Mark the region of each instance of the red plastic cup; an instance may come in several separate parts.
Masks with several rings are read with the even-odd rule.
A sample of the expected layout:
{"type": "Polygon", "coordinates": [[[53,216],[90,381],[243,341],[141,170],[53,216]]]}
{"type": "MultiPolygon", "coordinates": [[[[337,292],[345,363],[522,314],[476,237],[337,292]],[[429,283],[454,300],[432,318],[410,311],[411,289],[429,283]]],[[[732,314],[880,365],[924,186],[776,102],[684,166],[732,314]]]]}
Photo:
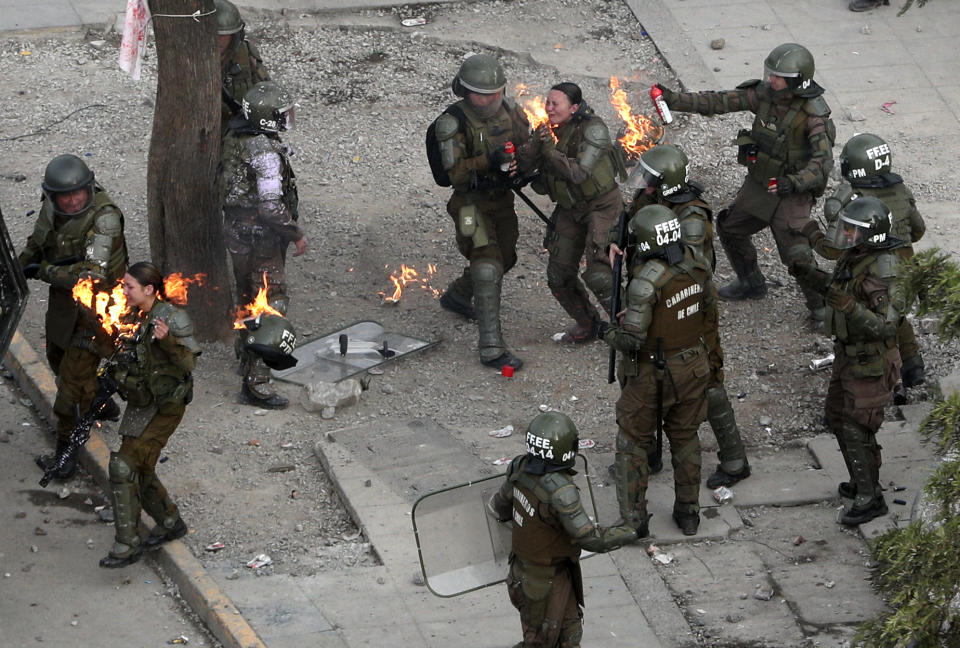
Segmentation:
{"type": "Polygon", "coordinates": [[[513,377],[515,370],[513,366],[508,365],[504,365],[501,370],[501,374],[505,377],[513,377]]]}

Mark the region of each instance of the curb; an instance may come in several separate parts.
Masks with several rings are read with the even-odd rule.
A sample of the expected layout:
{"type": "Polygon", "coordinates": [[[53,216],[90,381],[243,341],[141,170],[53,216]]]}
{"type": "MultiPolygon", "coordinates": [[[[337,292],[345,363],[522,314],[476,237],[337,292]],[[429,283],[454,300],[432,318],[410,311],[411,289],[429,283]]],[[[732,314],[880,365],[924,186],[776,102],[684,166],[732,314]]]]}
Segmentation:
{"type": "MultiPolygon", "coordinates": [[[[161,565],[179,590],[182,597],[215,637],[227,648],[267,648],[230,599],[209,575],[183,542],[172,540],[149,554],[161,565]]],[[[32,401],[43,419],[49,424],[53,422],[53,402],[56,392],[55,379],[50,369],[20,333],[16,331],[3,362],[13,374],[16,382],[32,401]]],[[[110,450],[96,429],[92,429],[90,439],[80,452],[80,462],[104,491],[109,492],[107,468],[110,450]]]]}

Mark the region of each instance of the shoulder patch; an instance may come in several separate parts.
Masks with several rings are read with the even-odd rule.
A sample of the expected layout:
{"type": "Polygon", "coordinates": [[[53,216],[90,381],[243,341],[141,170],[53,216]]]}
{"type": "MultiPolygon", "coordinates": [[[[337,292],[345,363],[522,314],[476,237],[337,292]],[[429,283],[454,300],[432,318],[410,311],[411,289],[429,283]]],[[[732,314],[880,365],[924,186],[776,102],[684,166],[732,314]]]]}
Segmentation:
{"type": "Polygon", "coordinates": [[[885,251],[877,256],[873,264],[872,273],[876,276],[882,279],[888,279],[898,276],[898,271],[899,257],[889,251],[885,251]]]}
{"type": "Polygon", "coordinates": [[[590,118],[584,126],[583,133],[584,139],[593,145],[600,148],[609,147],[611,143],[608,128],[600,118],[590,118]]]}
{"type": "Polygon", "coordinates": [[[105,235],[113,237],[123,234],[123,219],[119,212],[111,207],[101,211],[97,216],[95,223],[96,230],[105,235]]]}
{"type": "Polygon", "coordinates": [[[551,496],[551,502],[559,513],[569,513],[574,511],[581,506],[581,500],[578,488],[572,482],[567,479],[564,484],[557,484],[551,496]]]}
{"type": "Polygon", "coordinates": [[[455,136],[460,129],[460,121],[452,114],[445,112],[436,119],[435,124],[436,139],[439,141],[445,141],[455,136]]]}
{"type": "Polygon", "coordinates": [[[655,288],[665,284],[669,279],[667,267],[664,263],[657,259],[651,259],[635,271],[635,278],[649,282],[655,288]]]}

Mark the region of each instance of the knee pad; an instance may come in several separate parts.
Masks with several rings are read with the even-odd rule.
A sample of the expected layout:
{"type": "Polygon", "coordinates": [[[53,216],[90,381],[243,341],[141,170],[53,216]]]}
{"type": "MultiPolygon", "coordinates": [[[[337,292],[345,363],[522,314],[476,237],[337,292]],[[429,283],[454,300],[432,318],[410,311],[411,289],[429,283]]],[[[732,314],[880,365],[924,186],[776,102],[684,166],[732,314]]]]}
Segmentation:
{"type": "Polygon", "coordinates": [[[616,438],[615,447],[616,451],[635,456],[640,455],[646,456],[646,450],[639,444],[630,437],[621,431],[618,431],[616,438]]]}
{"type": "Polygon", "coordinates": [[[590,263],[583,275],[583,281],[591,292],[600,300],[609,299],[612,293],[612,284],[613,280],[612,269],[600,263],[590,263]]]}
{"type": "Polygon", "coordinates": [[[108,476],[110,481],[114,483],[133,483],[136,479],[136,472],[129,461],[127,457],[117,452],[111,452],[108,465],[108,476]]]}
{"type": "Polygon", "coordinates": [[[474,283],[496,283],[500,281],[502,277],[502,271],[498,265],[489,259],[480,259],[470,264],[470,273],[474,283]]]}

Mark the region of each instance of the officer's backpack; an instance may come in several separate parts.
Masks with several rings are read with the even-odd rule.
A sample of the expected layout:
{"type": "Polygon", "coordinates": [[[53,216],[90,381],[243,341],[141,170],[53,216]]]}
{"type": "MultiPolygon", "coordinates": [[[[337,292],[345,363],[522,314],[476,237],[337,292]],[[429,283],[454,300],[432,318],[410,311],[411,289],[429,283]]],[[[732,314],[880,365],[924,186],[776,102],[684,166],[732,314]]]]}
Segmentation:
{"type": "MultiPolygon", "coordinates": [[[[429,164],[436,184],[442,187],[448,187],[452,184],[446,169],[444,169],[441,158],[441,154],[435,131],[435,121],[428,128],[426,134],[426,151],[429,164]]],[[[466,116],[461,109],[455,104],[446,108],[444,112],[453,116],[457,119],[459,125],[459,132],[463,133],[465,128],[466,116]]]]}

